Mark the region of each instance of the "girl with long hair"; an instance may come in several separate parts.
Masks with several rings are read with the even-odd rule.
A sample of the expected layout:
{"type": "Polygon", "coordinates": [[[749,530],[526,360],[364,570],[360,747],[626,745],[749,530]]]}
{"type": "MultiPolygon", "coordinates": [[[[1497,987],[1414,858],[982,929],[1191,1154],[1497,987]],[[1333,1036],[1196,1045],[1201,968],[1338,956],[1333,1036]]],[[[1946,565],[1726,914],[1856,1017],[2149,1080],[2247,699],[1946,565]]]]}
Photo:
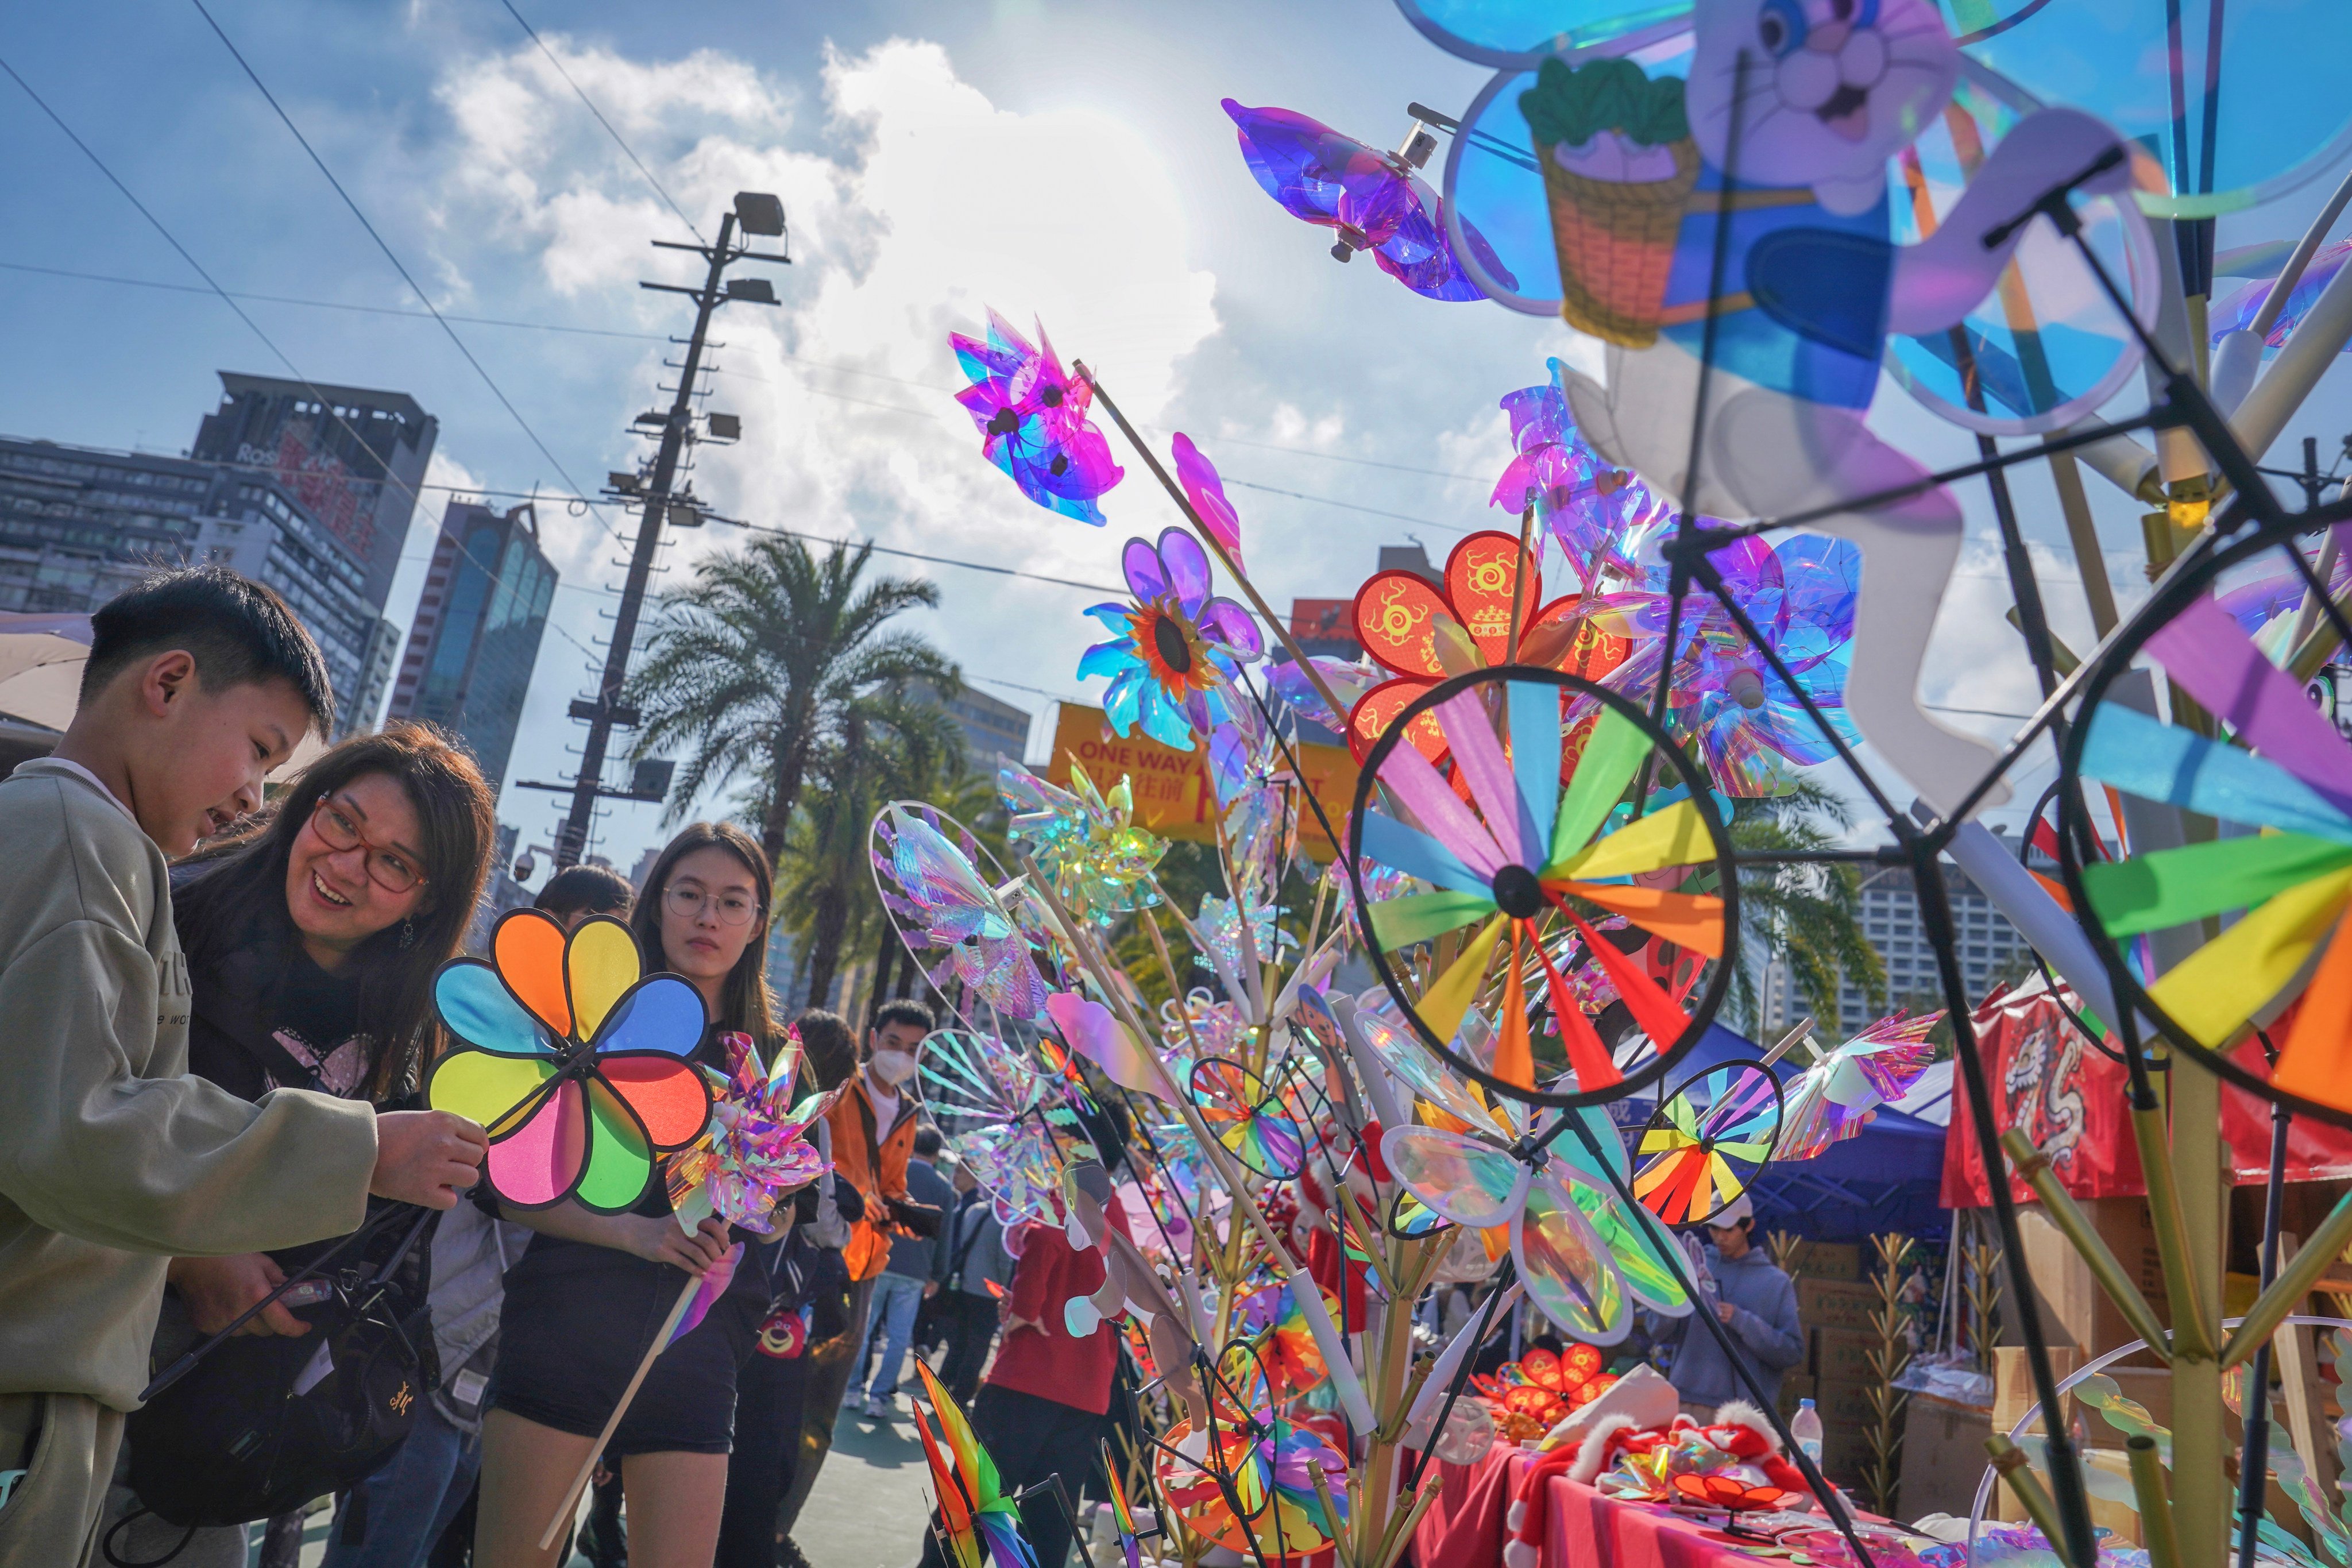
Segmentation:
{"type": "MultiPolygon", "coordinates": [[[[251,1101],[281,1088],[314,1091],[392,1108],[414,1094],[440,1038],[431,997],[435,971],[458,952],[487,876],[496,829],[491,791],[470,759],[429,724],[401,724],[331,747],[262,810],[173,868],[173,910],[190,979],[189,1071],[251,1101]]],[[[331,1242],[284,1252],[174,1258],[156,1342],[158,1365],[226,1325],[331,1242]]],[[[242,1568],[247,1550],[244,1526],[197,1530],[173,1561],[186,1568],[242,1568]]],[[[182,1534],[142,1515],[123,1521],[117,1544],[131,1560],[151,1559],[182,1534]]],[[[240,1333],[302,1337],[312,1327],[280,1300],[265,1308],[240,1333]]],[[[110,1510],[119,1518],[132,1501],[121,1490],[110,1510]]]]}
{"type": "MultiPolygon", "coordinates": [[[[699,1325],[658,1354],[604,1454],[623,1477],[632,1568],[708,1568],[715,1548],[731,1446],[737,1369],[751,1353],[769,1298],[768,1244],[746,1257],[717,1218],[684,1233],[658,1182],[630,1215],[599,1216],[573,1204],[510,1215],[540,1233],[509,1277],[502,1342],[489,1392],[475,1554],[476,1568],[541,1568],[555,1560],[537,1543],[679,1292],[682,1276],[732,1267],[731,1279],[699,1325]]],[[[773,889],[759,844],[732,825],[697,823],[675,837],[654,864],[630,919],[648,967],[677,973],[701,992],[711,1025],[694,1059],[724,1069],[720,1034],[740,1031],[770,1059],[782,1038],[765,977],[765,945],[773,889]]]]}

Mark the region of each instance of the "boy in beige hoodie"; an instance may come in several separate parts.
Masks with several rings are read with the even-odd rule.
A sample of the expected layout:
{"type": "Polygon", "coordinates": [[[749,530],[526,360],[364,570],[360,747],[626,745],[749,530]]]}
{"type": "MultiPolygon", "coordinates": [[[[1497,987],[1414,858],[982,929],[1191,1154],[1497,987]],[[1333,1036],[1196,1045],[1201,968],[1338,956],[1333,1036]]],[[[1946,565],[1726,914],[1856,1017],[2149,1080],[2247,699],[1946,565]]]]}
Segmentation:
{"type": "Polygon", "coordinates": [[[365,1103],[283,1089],[250,1104],[185,1072],[190,989],[172,913],[165,862],[260,805],[263,780],[311,729],[329,729],[332,700],[320,650],[270,590],[222,570],[163,573],[96,611],[78,713],[52,756],[23,764],[0,785],[0,1568],[59,1568],[93,1561],[97,1521],[126,1415],[142,1387],[170,1257],[276,1249],[345,1234],[360,1226],[368,1194],[446,1209],[475,1181],[487,1142],[474,1124],[439,1111],[377,1114],[365,1103]]]}

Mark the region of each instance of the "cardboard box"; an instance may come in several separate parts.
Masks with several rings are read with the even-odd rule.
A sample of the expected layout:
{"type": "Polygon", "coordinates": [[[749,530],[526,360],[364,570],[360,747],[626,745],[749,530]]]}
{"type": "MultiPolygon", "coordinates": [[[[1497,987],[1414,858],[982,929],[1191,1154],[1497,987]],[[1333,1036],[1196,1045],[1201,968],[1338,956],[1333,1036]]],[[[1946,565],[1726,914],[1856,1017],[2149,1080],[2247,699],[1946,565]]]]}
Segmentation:
{"type": "Polygon", "coordinates": [[[1801,1283],[1808,1280],[1829,1282],[1858,1282],[1864,1279],[1864,1248],[1860,1244],[1806,1241],[1799,1246],[1791,1259],[1792,1271],[1801,1283]]]}
{"type": "Polygon", "coordinates": [[[1875,1384],[1879,1378],[1871,1358],[1880,1348],[1881,1342],[1876,1332],[1820,1327],[1812,1331],[1806,1369],[1819,1384],[1875,1384]]]}
{"type": "Polygon", "coordinates": [[[1825,1427],[1843,1424],[1865,1428],[1876,1422],[1877,1413],[1872,1394],[1879,1385],[1873,1381],[1831,1380],[1825,1379],[1817,1383],[1812,1395],[1825,1427]]]}
{"type": "MultiPolygon", "coordinates": [[[[2094,1354],[2131,1342],[2138,1337],[2095,1282],[2089,1268],[2039,1205],[2020,1205],[2018,1218],[2024,1263],[2042,1301],[2044,1330],[2053,1345],[2067,1342],[2094,1354]]],[[[2168,1307],[2152,1223],[2144,1197],[2116,1197],[2084,1201],[2081,1205],[2099,1236],[2151,1304],[2160,1321],[2168,1324],[2168,1307]]],[[[2014,1302],[2003,1303],[2003,1322],[2017,1322],[2014,1302]]]]}
{"type": "Polygon", "coordinates": [[[1908,1405],[1896,1512],[1899,1518],[1911,1521],[1937,1510],[1965,1519],[1969,1515],[1978,1484],[1989,1459],[1984,1445],[1992,1429],[1989,1411],[1916,1394],[1908,1405]]]}
{"type": "Polygon", "coordinates": [[[1805,1329],[1856,1331],[1873,1328],[1882,1304],[1876,1286],[1869,1284],[1803,1279],[1797,1282],[1800,1323],[1805,1329]]]}

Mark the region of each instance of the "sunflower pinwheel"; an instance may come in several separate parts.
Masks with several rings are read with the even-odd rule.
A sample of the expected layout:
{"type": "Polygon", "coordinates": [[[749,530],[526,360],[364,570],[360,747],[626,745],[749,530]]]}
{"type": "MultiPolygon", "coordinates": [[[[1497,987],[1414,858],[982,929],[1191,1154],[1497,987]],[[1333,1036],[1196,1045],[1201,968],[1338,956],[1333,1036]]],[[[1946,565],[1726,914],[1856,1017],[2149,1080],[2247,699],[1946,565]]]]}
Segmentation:
{"type": "Polygon", "coordinates": [[[645,976],[630,928],[610,918],[592,918],[570,933],[544,913],[522,909],[505,915],[492,932],[490,963],[468,957],[450,961],[435,976],[435,1004],[442,1022],[462,1044],[436,1063],[425,1084],[427,1104],[476,1120],[490,1135],[487,1176],[500,1200],[521,1209],[547,1208],[571,1198],[596,1212],[617,1215],[636,1205],[655,1174],[655,1155],[686,1148],[701,1137],[712,1110],[710,1085],[689,1059],[707,1028],[701,994],[674,973],[645,976]]]}
{"type": "Polygon", "coordinates": [[[1726,932],[1736,928],[1736,884],[1727,836],[1704,784],[1683,753],[1654,732],[1637,709],[1588,681],[1546,670],[1519,667],[1457,678],[1430,690],[1390,724],[1359,778],[1349,869],[1374,934],[1367,952],[1406,1019],[1450,1063],[1497,1093],[1559,1107],[1615,1099],[1661,1077],[1698,1037],[1727,984],[1726,932]],[[1605,1042],[1544,936],[1557,931],[1570,965],[1598,966],[1632,1030],[1605,1042]],[[1475,925],[1451,963],[1415,994],[1401,982],[1386,953],[1475,925]],[[1500,1014],[1491,1055],[1475,1060],[1455,1034],[1500,957],[1500,1014]],[[1662,984],[1652,962],[1630,953],[1594,924],[1613,914],[1658,942],[1685,981],[1662,984]],[[1544,1063],[1550,1082],[1538,1088],[1528,997],[1531,975],[1548,998],[1560,1058],[1544,1063]],[[1361,867],[1370,862],[1401,871],[1433,888],[1373,903],[1364,899],[1361,867]],[[1638,816],[1619,801],[1643,773],[1690,793],[1638,816]],[[1450,753],[1450,779],[1402,737],[1424,713],[1436,719],[1450,753]],[[1591,732],[1573,741],[1562,732],[1562,698],[1590,700],[1598,714],[1591,732]],[[1419,826],[1368,809],[1375,784],[1383,787],[1419,826]],[[1697,1007],[1685,1007],[1702,960],[1712,963],[1697,1007]],[[1701,892],[1681,884],[1711,868],[1713,887],[1701,892]]]}
{"type": "Polygon", "coordinates": [[[1771,1156],[1781,1123],[1781,1091],[1770,1070],[1758,1061],[1725,1064],[1691,1077],[1663,1100],[1641,1135],[1632,1189],[1647,1208],[1669,1226],[1702,1223],[1736,1202],[1771,1156]]]}
{"type": "Polygon", "coordinates": [[[1163,530],[1156,545],[1139,537],[1127,541],[1121,565],[1132,602],[1098,604],[1085,610],[1115,636],[1087,649],[1076,669],[1078,677],[1108,676],[1112,681],[1104,697],[1104,715],[1118,735],[1127,736],[1139,724],[1149,737],[1177,750],[1192,751],[1195,735],[1212,731],[1223,711],[1223,693],[1239,676],[1241,664],[1261,658],[1265,644],[1255,622],[1237,601],[1216,595],[1207,551],[1181,527],[1163,530]]]}

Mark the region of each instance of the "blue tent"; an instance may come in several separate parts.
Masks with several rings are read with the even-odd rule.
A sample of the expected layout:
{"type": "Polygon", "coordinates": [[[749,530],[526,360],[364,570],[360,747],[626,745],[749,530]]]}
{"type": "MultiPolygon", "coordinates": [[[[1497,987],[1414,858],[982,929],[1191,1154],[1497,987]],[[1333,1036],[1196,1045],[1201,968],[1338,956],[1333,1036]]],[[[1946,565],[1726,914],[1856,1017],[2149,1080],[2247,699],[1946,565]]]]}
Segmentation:
{"type": "MultiPolygon", "coordinates": [[[[1749,1190],[1761,1231],[1783,1229],[1813,1240],[1858,1243],[1873,1234],[1897,1228],[1923,1240],[1940,1241],[1948,1232],[1948,1215],[1938,1201],[1951,1088],[1951,1063],[1935,1063],[1903,1100],[1879,1109],[1864,1131],[1811,1159],[1769,1163],[1749,1190]]],[[[1761,1058],[1764,1049],[1720,1025],[1713,1025],[1685,1059],[1668,1074],[1663,1088],[1669,1093],[1689,1078],[1727,1061],[1761,1058]]],[[[1613,1119],[1631,1134],[1645,1122],[1657,1103],[1654,1092],[1615,1103],[1613,1119]]],[[[1785,1057],[1771,1068],[1784,1085],[1802,1071],[1802,1065],[1785,1057]]]]}

